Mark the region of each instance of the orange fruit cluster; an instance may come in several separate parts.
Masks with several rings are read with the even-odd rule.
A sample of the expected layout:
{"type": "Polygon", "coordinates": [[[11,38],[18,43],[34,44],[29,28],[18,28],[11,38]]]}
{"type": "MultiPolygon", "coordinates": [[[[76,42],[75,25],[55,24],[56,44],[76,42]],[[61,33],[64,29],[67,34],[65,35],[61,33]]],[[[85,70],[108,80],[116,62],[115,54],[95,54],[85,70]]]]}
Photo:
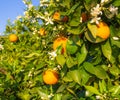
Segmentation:
{"type": "Polygon", "coordinates": [[[56,84],[58,82],[59,76],[57,72],[57,71],[49,69],[45,71],[44,71],[43,75],[43,79],[44,83],[51,85],[56,84]]]}
{"type": "Polygon", "coordinates": [[[53,43],[53,49],[55,50],[60,46],[62,46],[62,51],[61,52],[62,54],[66,52],[66,44],[68,39],[65,37],[60,37],[56,39],[55,40],[53,43]]]}
{"type": "Polygon", "coordinates": [[[18,38],[19,37],[15,34],[10,34],[9,36],[9,40],[12,42],[17,42],[18,38]]]}

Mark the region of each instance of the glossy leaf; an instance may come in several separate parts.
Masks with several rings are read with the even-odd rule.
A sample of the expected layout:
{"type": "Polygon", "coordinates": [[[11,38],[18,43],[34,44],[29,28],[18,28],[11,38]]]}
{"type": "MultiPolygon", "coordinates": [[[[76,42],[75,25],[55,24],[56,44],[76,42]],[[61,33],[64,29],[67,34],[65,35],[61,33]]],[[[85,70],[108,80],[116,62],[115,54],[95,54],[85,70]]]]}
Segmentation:
{"type": "Polygon", "coordinates": [[[60,64],[62,66],[65,64],[66,60],[64,56],[62,55],[58,55],[56,58],[56,59],[59,65],[60,64]]]}
{"type": "Polygon", "coordinates": [[[113,4],[115,6],[120,6],[120,1],[119,0],[115,0],[113,4]]]}
{"type": "Polygon", "coordinates": [[[109,77],[108,76],[105,70],[100,66],[96,66],[95,68],[94,66],[95,74],[96,76],[101,79],[105,79],[109,77]]]}
{"type": "Polygon", "coordinates": [[[76,70],[68,72],[70,73],[70,76],[76,83],[81,84],[81,72],[80,74],[79,70],[76,70]]]}
{"type": "Polygon", "coordinates": [[[103,44],[102,43],[101,48],[104,56],[112,63],[116,62],[115,61],[115,60],[112,55],[112,51],[109,40],[108,40],[103,44]]]}
{"type": "Polygon", "coordinates": [[[86,57],[88,52],[85,45],[82,45],[80,52],[79,51],[76,55],[78,63],[78,66],[85,61],[86,57]]]}
{"type": "Polygon", "coordinates": [[[81,84],[86,84],[91,76],[83,69],[78,69],[80,70],[81,80],[81,84]]]}
{"type": "Polygon", "coordinates": [[[120,85],[115,85],[117,86],[112,86],[109,90],[109,92],[113,93],[111,94],[115,96],[116,95],[120,95],[120,85]]]}
{"type": "Polygon", "coordinates": [[[76,61],[73,61],[75,60],[71,57],[67,57],[66,62],[68,68],[70,68],[74,66],[75,64],[76,66],[76,61]]]}
{"type": "Polygon", "coordinates": [[[106,85],[105,80],[101,80],[103,81],[99,81],[99,83],[100,93],[102,93],[106,92],[107,88],[106,85]]]}
{"type": "Polygon", "coordinates": [[[87,90],[95,94],[100,95],[100,93],[95,87],[89,86],[84,86],[87,90]]]}
{"type": "Polygon", "coordinates": [[[87,62],[86,61],[83,65],[86,71],[92,74],[95,74],[96,72],[95,68],[91,63],[87,62]]]}
{"type": "Polygon", "coordinates": [[[90,24],[89,22],[87,25],[89,30],[94,38],[96,38],[96,34],[98,30],[96,25],[94,24],[90,24]]]}
{"type": "Polygon", "coordinates": [[[68,53],[73,54],[78,50],[78,48],[76,44],[71,40],[69,40],[68,39],[66,48],[68,53]]]}
{"type": "Polygon", "coordinates": [[[109,69],[111,74],[115,76],[118,76],[120,73],[120,69],[115,65],[111,66],[109,69]]]}

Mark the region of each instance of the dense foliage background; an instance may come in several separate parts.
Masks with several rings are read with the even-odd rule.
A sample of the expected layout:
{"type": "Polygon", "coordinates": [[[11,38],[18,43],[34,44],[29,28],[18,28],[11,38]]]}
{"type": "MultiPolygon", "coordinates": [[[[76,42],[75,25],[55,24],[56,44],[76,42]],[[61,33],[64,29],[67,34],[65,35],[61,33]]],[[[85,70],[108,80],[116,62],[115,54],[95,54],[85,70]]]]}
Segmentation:
{"type": "Polygon", "coordinates": [[[23,16],[19,16],[14,22],[15,23],[9,22],[6,26],[5,34],[2,36],[0,36],[0,100],[97,100],[95,99],[104,100],[120,100],[120,36],[120,0],[56,0],[40,0],[40,5],[36,6],[32,5],[32,0],[23,0],[26,6],[26,9],[23,16]],[[51,69],[59,71],[59,82],[54,85],[48,85],[44,83],[42,78],[43,72],[47,69],[51,69]],[[109,26],[110,30],[110,37],[106,39],[102,39],[95,34],[97,25],[101,21],[105,22],[109,26]],[[55,52],[53,49],[53,44],[54,40],[59,37],[66,37],[68,40],[65,53],[61,53],[61,45],[55,52]],[[16,34],[18,37],[18,41],[12,43],[9,39],[9,34],[16,34]]]}

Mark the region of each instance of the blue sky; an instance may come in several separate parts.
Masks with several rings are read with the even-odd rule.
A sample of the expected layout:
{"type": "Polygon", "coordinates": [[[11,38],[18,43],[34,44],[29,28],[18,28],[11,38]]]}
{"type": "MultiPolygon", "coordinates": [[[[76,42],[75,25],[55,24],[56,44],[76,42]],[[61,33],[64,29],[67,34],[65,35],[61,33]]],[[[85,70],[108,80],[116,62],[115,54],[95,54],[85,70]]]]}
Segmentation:
{"type": "MultiPolygon", "coordinates": [[[[7,23],[7,20],[10,19],[11,21],[15,20],[17,16],[22,15],[23,15],[23,14],[25,7],[24,2],[23,4],[22,0],[1,0],[0,11],[0,32],[1,34],[4,30],[5,32],[5,27],[7,23]]],[[[33,5],[38,5],[40,0],[31,0],[33,1],[33,5]]]]}

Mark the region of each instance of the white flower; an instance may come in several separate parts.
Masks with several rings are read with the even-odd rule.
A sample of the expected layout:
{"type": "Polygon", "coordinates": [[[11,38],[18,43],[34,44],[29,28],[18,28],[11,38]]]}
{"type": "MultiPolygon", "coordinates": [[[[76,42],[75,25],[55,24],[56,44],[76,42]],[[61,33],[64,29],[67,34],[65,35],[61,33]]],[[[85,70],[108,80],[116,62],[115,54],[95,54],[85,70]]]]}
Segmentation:
{"type": "Polygon", "coordinates": [[[26,4],[27,2],[27,0],[23,0],[23,3],[26,4]]]}
{"type": "Polygon", "coordinates": [[[0,44],[0,50],[1,50],[5,49],[2,47],[4,46],[0,44]]]}
{"type": "Polygon", "coordinates": [[[90,94],[90,92],[89,91],[85,91],[85,95],[87,98],[90,94]]]}
{"type": "Polygon", "coordinates": [[[51,56],[49,57],[51,60],[55,60],[53,59],[57,56],[56,51],[52,51],[54,52],[49,52],[47,53],[51,56]]]}
{"type": "Polygon", "coordinates": [[[96,96],[96,100],[100,100],[101,97],[98,95],[96,96]]]}
{"type": "Polygon", "coordinates": [[[35,23],[36,21],[34,18],[31,22],[31,23],[35,23]]]}
{"type": "Polygon", "coordinates": [[[56,25],[53,29],[55,32],[57,29],[56,25]]]}
{"type": "Polygon", "coordinates": [[[82,23],[82,17],[80,17],[80,23],[82,23]]]}
{"type": "Polygon", "coordinates": [[[49,0],[40,0],[40,6],[48,6],[49,4],[49,0]]]}
{"type": "Polygon", "coordinates": [[[55,95],[51,93],[49,96],[48,94],[48,98],[51,98],[55,95]]]}
{"type": "Polygon", "coordinates": [[[31,4],[29,4],[28,7],[30,9],[34,6],[31,4]]]}
{"type": "Polygon", "coordinates": [[[28,74],[28,77],[31,77],[32,76],[32,72],[31,70],[28,74]]]}
{"type": "Polygon", "coordinates": [[[115,6],[111,5],[110,4],[109,11],[115,15],[119,14],[118,13],[118,7],[113,7],[115,6]]]}
{"type": "Polygon", "coordinates": [[[28,11],[24,11],[24,15],[28,15],[28,11]]]}
{"type": "Polygon", "coordinates": [[[57,65],[57,67],[60,71],[61,70],[61,66],[59,65],[57,65]]]}
{"type": "Polygon", "coordinates": [[[93,17],[91,21],[90,22],[90,23],[94,23],[99,24],[99,22],[101,19],[101,17],[93,17]]]}
{"type": "Polygon", "coordinates": [[[46,23],[45,25],[52,24],[54,24],[53,21],[52,17],[48,17],[45,19],[46,23]]]}
{"type": "Polygon", "coordinates": [[[91,15],[95,17],[99,15],[103,15],[102,14],[101,8],[99,4],[97,4],[97,6],[92,8],[91,11],[91,15]]]}
{"type": "Polygon", "coordinates": [[[23,17],[21,16],[17,16],[16,19],[18,20],[23,17]]]}
{"type": "Polygon", "coordinates": [[[51,24],[55,24],[53,22],[53,18],[49,16],[51,15],[47,12],[45,12],[43,17],[43,15],[38,15],[36,16],[44,20],[45,20],[46,24],[45,22],[45,25],[51,24]]]}
{"type": "Polygon", "coordinates": [[[109,1],[110,0],[101,0],[101,3],[105,3],[109,1]]]}
{"type": "Polygon", "coordinates": [[[113,40],[119,40],[119,37],[113,37],[113,40]]]}

